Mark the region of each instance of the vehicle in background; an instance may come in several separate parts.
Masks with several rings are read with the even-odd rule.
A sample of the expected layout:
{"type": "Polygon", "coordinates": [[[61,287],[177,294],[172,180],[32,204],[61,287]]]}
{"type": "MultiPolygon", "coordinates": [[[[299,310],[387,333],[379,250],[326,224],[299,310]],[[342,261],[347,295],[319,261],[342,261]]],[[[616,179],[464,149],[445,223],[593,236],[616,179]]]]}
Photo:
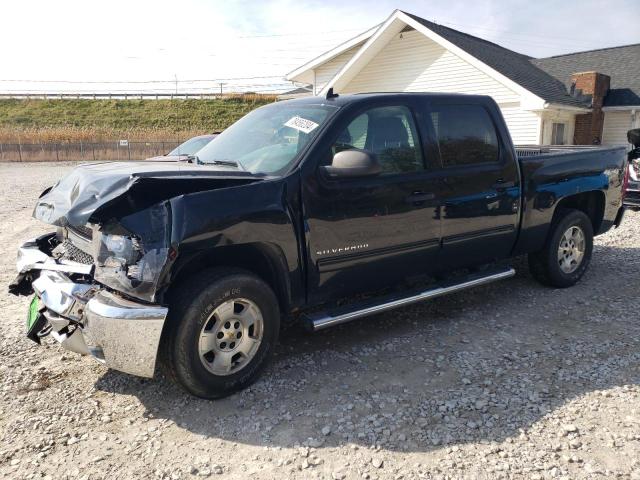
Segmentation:
{"type": "Polygon", "coordinates": [[[544,285],[559,288],[575,285],[587,270],[593,250],[593,237],[621,224],[627,159],[625,147],[515,148],[497,103],[489,97],[453,94],[369,94],[337,96],[330,90],[326,98],[317,96],[274,103],[249,113],[198,152],[199,162],[187,164],[149,162],[107,163],[79,166],[38,198],[33,216],[58,230],[25,243],[18,251],[18,276],[10,288],[15,294],[35,294],[28,313],[28,337],[37,341],[49,333],[67,349],[90,355],[114,369],[151,378],[159,364],[190,393],[208,398],[223,397],[252,383],[262,371],[277,342],[281,322],[300,322],[314,331],[409,304],[510,277],[516,272],[503,261],[527,253],[532,276],[544,285]]]}
{"type": "Polygon", "coordinates": [[[635,147],[628,153],[628,185],[624,201],[624,204],[631,210],[640,210],[640,129],[634,129],[627,132],[628,141],[635,147]]]}
{"type": "Polygon", "coordinates": [[[204,147],[211,141],[219,135],[217,131],[216,133],[196,136],[184,142],[168,153],[164,155],[153,157],[146,159],[148,161],[190,161],[196,153],[204,147]]]}

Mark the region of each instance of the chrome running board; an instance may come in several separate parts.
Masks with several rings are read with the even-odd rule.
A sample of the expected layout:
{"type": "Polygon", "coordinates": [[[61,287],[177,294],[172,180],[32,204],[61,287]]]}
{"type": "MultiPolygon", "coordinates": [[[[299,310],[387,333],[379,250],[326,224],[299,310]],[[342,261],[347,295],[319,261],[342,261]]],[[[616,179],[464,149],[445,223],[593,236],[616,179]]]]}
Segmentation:
{"type": "Polygon", "coordinates": [[[468,276],[462,281],[455,283],[446,283],[424,290],[412,293],[408,296],[401,297],[397,295],[380,298],[367,302],[335,309],[331,311],[324,311],[306,315],[302,319],[308,329],[317,331],[363,317],[376,314],[429,299],[453,293],[470,288],[487,284],[514,276],[516,271],[512,268],[506,268],[486,274],[468,276]]]}

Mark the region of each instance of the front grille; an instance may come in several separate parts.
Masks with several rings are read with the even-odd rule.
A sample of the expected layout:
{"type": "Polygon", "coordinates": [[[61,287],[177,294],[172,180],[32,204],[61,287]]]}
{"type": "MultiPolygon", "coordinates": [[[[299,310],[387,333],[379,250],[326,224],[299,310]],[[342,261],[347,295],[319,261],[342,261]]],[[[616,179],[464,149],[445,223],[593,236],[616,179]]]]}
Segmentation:
{"type": "Polygon", "coordinates": [[[65,240],[62,245],[64,252],[62,258],[76,262],[88,265],[92,265],[94,261],[92,256],[73,245],[69,240],[65,240]]]}
{"type": "Polygon", "coordinates": [[[68,226],[69,230],[86,239],[91,240],[93,231],[91,227],[87,225],[83,225],[85,226],[68,226]]]}

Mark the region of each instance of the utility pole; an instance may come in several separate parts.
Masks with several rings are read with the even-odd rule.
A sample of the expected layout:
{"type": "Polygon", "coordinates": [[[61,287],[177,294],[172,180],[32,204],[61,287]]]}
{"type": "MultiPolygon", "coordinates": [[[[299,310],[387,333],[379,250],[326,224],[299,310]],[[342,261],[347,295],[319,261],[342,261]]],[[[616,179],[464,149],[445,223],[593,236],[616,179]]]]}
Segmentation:
{"type": "Polygon", "coordinates": [[[177,74],[174,74],[175,82],[175,93],[177,96],[178,92],[178,79],[177,74]]]}
{"type": "Polygon", "coordinates": [[[226,83],[219,82],[218,85],[219,83],[220,89],[220,95],[222,98],[223,92],[223,85],[226,85],[226,83]]]}

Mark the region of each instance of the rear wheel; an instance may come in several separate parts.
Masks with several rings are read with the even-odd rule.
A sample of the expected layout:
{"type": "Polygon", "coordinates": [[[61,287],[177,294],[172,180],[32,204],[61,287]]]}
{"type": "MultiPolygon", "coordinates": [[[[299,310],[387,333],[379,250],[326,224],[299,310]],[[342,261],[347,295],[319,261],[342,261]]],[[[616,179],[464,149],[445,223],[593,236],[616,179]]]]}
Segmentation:
{"type": "Polygon", "coordinates": [[[562,288],[571,286],[578,282],[587,270],[591,258],[593,247],[593,229],[590,218],[580,210],[566,209],[558,213],[552,224],[550,233],[544,248],[540,251],[529,255],[528,260],[531,273],[539,282],[545,285],[562,288]]]}
{"type": "Polygon", "coordinates": [[[219,398],[230,394],[251,384],[263,370],[277,341],[279,332],[280,316],[277,299],[268,285],[253,274],[238,270],[221,269],[208,271],[184,284],[173,296],[177,300],[171,305],[165,340],[165,367],[170,375],[189,392],[204,398],[219,398]]]}

